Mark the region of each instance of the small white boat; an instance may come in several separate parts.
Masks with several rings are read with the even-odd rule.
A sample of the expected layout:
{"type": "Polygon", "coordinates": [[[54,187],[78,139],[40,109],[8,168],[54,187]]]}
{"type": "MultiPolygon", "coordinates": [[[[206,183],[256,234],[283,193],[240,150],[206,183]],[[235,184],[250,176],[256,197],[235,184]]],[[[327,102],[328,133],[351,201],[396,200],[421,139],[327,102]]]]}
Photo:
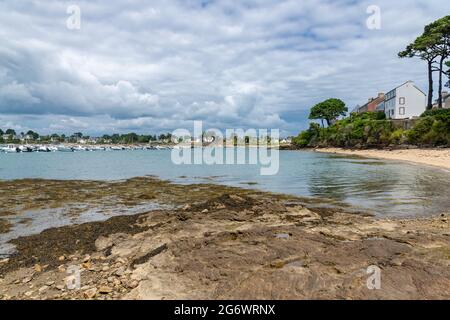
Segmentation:
{"type": "Polygon", "coordinates": [[[37,148],[37,152],[51,152],[51,150],[46,146],[40,146],[37,148]]]}
{"type": "Polygon", "coordinates": [[[33,148],[32,148],[28,146],[24,146],[22,145],[17,148],[21,151],[20,152],[28,153],[29,152],[33,152],[33,148]]]}
{"type": "Polygon", "coordinates": [[[79,151],[87,151],[86,148],[85,148],[81,146],[78,146],[74,148],[74,151],[78,152],[79,151]]]}
{"type": "Polygon", "coordinates": [[[13,145],[7,145],[7,146],[2,148],[1,150],[6,153],[15,153],[20,152],[20,149],[17,147],[13,145]]]}
{"type": "Polygon", "coordinates": [[[62,152],[74,152],[74,149],[72,147],[62,146],[58,146],[57,149],[57,151],[62,152]]]}

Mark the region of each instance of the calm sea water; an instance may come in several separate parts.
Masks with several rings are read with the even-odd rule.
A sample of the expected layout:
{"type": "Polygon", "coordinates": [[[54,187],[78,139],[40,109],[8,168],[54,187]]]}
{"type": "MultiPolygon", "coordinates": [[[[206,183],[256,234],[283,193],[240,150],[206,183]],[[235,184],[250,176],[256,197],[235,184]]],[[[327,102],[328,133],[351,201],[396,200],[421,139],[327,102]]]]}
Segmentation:
{"type": "Polygon", "coordinates": [[[273,176],[261,176],[257,165],[176,165],[171,162],[171,150],[144,150],[142,151],[109,151],[62,153],[38,153],[0,154],[0,179],[42,178],[49,179],[71,179],[116,180],[139,176],[153,175],[180,183],[217,183],[291,194],[306,197],[314,197],[324,199],[324,203],[334,202],[348,204],[359,210],[385,216],[423,216],[442,212],[450,208],[450,174],[446,171],[397,162],[345,157],[305,151],[280,151],[280,172],[273,176]]]}

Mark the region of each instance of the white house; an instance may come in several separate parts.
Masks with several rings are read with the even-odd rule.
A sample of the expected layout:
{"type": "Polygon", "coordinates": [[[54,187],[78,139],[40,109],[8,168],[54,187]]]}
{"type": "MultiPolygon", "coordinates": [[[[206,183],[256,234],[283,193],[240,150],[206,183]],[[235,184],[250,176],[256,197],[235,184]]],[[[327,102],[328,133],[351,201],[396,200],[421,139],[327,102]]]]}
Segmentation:
{"type": "Polygon", "coordinates": [[[385,95],[384,106],[386,117],[392,119],[406,119],[420,116],[426,109],[426,94],[415,85],[413,81],[408,81],[390,91],[385,95]]]}
{"type": "Polygon", "coordinates": [[[34,140],[33,136],[28,134],[21,136],[20,140],[23,142],[30,141],[34,140]]]}

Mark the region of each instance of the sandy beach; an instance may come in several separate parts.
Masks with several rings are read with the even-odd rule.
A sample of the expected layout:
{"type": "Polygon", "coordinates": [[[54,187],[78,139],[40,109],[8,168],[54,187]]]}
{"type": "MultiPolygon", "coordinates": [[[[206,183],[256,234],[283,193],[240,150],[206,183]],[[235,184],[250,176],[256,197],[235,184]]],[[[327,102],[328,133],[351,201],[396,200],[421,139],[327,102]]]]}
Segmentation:
{"type": "Polygon", "coordinates": [[[321,148],[314,151],[319,152],[358,156],[372,158],[391,160],[406,161],[414,163],[438,167],[450,170],[450,149],[411,149],[389,150],[356,150],[337,148],[321,148]]]}

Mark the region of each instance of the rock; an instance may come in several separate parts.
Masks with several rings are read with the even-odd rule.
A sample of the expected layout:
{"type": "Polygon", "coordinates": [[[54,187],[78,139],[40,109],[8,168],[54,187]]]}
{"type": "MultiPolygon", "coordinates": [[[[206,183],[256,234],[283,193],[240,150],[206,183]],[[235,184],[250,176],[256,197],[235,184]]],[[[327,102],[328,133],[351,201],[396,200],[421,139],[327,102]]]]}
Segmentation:
{"type": "Polygon", "coordinates": [[[49,289],[49,286],[46,285],[42,286],[42,287],[38,289],[39,294],[42,294],[43,293],[49,289]]]}
{"type": "Polygon", "coordinates": [[[81,264],[82,268],[87,269],[92,269],[92,263],[90,262],[85,262],[81,264]]]}
{"type": "Polygon", "coordinates": [[[86,255],[83,260],[84,263],[86,263],[90,261],[91,259],[90,255],[86,255]]]}
{"type": "Polygon", "coordinates": [[[133,289],[137,287],[138,287],[139,283],[137,280],[133,280],[129,282],[128,281],[127,286],[128,288],[133,289]]]}
{"type": "Polygon", "coordinates": [[[98,291],[101,294],[110,294],[112,292],[112,288],[111,288],[107,286],[101,286],[98,291]]]}
{"type": "Polygon", "coordinates": [[[270,263],[270,267],[272,268],[279,269],[283,268],[286,263],[283,261],[279,260],[275,260],[270,263]]]}
{"type": "Polygon", "coordinates": [[[30,282],[32,279],[31,277],[27,277],[23,279],[22,282],[23,283],[25,284],[30,282]]]}
{"type": "Polygon", "coordinates": [[[95,297],[97,293],[97,289],[96,288],[92,288],[90,289],[89,289],[84,292],[84,296],[89,299],[91,299],[95,298],[95,297]]]}
{"type": "Polygon", "coordinates": [[[278,233],[280,234],[275,234],[275,237],[278,239],[287,239],[291,236],[289,234],[283,233],[278,233]]]}
{"type": "Polygon", "coordinates": [[[103,236],[101,236],[95,241],[95,245],[98,251],[102,251],[107,249],[118,243],[122,242],[125,239],[129,238],[130,236],[126,234],[122,233],[117,233],[119,234],[114,234],[107,237],[103,236]]]}
{"type": "Polygon", "coordinates": [[[64,265],[60,265],[59,267],[58,265],[58,271],[62,273],[66,272],[65,266],[64,265]]]}
{"type": "Polygon", "coordinates": [[[47,287],[48,286],[51,286],[55,284],[55,281],[50,281],[46,282],[47,287]]]}
{"type": "Polygon", "coordinates": [[[102,272],[103,270],[105,272],[110,270],[109,266],[103,266],[102,268],[102,272]]]}
{"type": "Polygon", "coordinates": [[[123,275],[124,275],[125,269],[124,267],[122,267],[118,268],[115,272],[115,275],[119,276],[119,277],[123,275]]]}
{"type": "Polygon", "coordinates": [[[58,256],[58,261],[64,261],[66,259],[64,255],[63,255],[59,257],[58,256]]]}
{"type": "Polygon", "coordinates": [[[235,201],[235,202],[242,203],[247,201],[243,198],[237,195],[232,194],[228,196],[230,197],[229,198],[235,201]]]}
{"type": "Polygon", "coordinates": [[[185,211],[186,211],[190,209],[191,209],[191,205],[187,204],[183,207],[184,212],[185,211]]]}
{"type": "Polygon", "coordinates": [[[65,290],[65,286],[63,285],[57,285],[56,288],[61,291],[65,290]]]}
{"type": "Polygon", "coordinates": [[[210,211],[207,209],[205,209],[200,212],[202,213],[206,213],[210,211]]]}
{"type": "Polygon", "coordinates": [[[34,269],[35,271],[39,273],[42,272],[42,268],[39,264],[35,264],[34,269]]]}
{"type": "Polygon", "coordinates": [[[33,291],[28,291],[24,293],[25,296],[30,297],[33,295],[33,291]]]}
{"type": "Polygon", "coordinates": [[[6,259],[1,259],[0,262],[0,264],[8,263],[9,262],[9,258],[4,258],[6,259]]]}

